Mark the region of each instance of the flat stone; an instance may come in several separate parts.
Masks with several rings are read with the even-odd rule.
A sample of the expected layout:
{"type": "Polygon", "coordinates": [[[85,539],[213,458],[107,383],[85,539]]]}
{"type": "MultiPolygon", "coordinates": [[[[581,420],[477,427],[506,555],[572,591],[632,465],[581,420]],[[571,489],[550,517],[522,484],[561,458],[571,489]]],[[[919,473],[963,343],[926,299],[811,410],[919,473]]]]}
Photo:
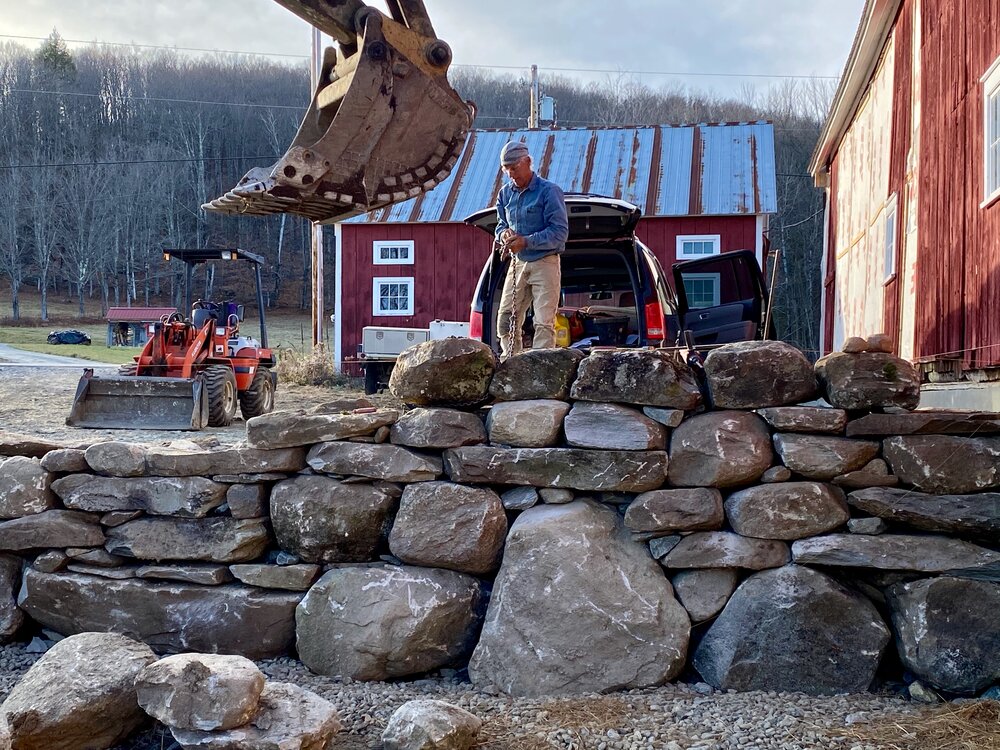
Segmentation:
{"type": "Polygon", "coordinates": [[[847,523],[848,531],[853,534],[870,535],[878,535],[884,533],[888,530],[888,526],[883,519],[875,517],[868,517],[864,518],[852,518],[847,523]]]}
{"type": "Polygon", "coordinates": [[[389,440],[394,444],[420,449],[433,449],[438,450],[466,445],[481,444],[487,442],[487,432],[482,419],[474,413],[444,408],[415,408],[402,414],[392,426],[389,435],[389,440]]]}
{"type": "Polygon", "coordinates": [[[676,595],[689,614],[693,623],[705,622],[721,612],[736,588],[739,576],[737,570],[732,568],[686,570],[675,574],[671,580],[676,595]]]}
{"type": "Polygon", "coordinates": [[[851,492],[847,499],[851,506],[877,517],[917,529],[979,539],[986,543],[995,544],[1000,537],[1000,493],[980,493],[969,495],[930,495],[908,490],[872,488],[851,492]]]}
{"type": "Polygon", "coordinates": [[[66,448],[50,451],[41,458],[41,466],[45,471],[53,473],[76,473],[89,471],[89,467],[86,461],[84,449],[76,448],[66,448]]]}
{"type": "Polygon", "coordinates": [[[67,548],[64,553],[72,562],[77,563],[109,568],[118,567],[128,562],[128,559],[116,555],[112,555],[102,548],[67,548]]]}
{"type": "Polygon", "coordinates": [[[845,524],[849,517],[849,510],[842,491],[831,485],[813,482],[786,482],[778,484],[755,486],[732,493],[725,500],[725,512],[733,531],[744,536],[768,539],[793,540],[828,532],[845,524]]]}
{"type": "Polygon", "coordinates": [[[41,513],[0,523],[0,551],[24,551],[38,549],[75,547],[93,547],[102,546],[105,542],[105,535],[95,517],[84,512],[65,510],[49,510],[41,513]]]}
{"type": "Polygon", "coordinates": [[[529,486],[519,486],[502,493],[500,496],[504,508],[508,510],[525,510],[536,505],[539,501],[539,494],[536,488],[529,486]]]}
{"type": "Polygon", "coordinates": [[[627,508],[624,519],[625,526],[633,532],[658,532],[711,530],[720,528],[725,520],[721,493],[717,490],[706,488],[693,488],[689,489],[656,490],[640,494],[627,508]]]}
{"type": "Polygon", "coordinates": [[[74,474],[55,480],[51,487],[67,508],[93,512],[127,511],[138,510],[156,515],[173,516],[187,518],[201,518],[225,502],[228,486],[202,477],[151,477],[133,478],[105,477],[88,474],[74,474]]]}
{"type": "Polygon", "coordinates": [[[227,565],[205,564],[149,565],[140,566],[134,571],[137,577],[145,579],[174,581],[212,586],[231,582],[233,578],[227,565]]]}
{"type": "Polygon", "coordinates": [[[311,564],[281,565],[253,564],[234,564],[229,567],[230,572],[237,580],[248,585],[271,589],[278,589],[296,591],[307,591],[320,573],[321,569],[319,565],[311,564]]]}
{"type": "Polygon", "coordinates": [[[755,483],[774,461],[770,433],[762,419],[751,413],[739,411],[719,411],[699,415],[685,420],[672,434],[670,442],[670,460],[669,483],[675,486],[690,487],[714,487],[723,488],[755,483]]]}
{"type": "Polygon", "coordinates": [[[876,487],[895,487],[899,481],[898,477],[885,473],[872,473],[863,469],[834,477],[832,483],[846,490],[852,490],[876,487]]]}
{"type": "Polygon", "coordinates": [[[247,472],[235,474],[217,474],[210,477],[213,481],[229,484],[248,484],[274,482],[288,478],[288,473],[270,472],[261,473],[247,472]]]}
{"type": "Polygon", "coordinates": [[[671,409],[649,406],[645,406],[641,408],[644,415],[670,428],[674,428],[679,426],[683,420],[685,415],[683,410],[677,409],[671,409]]]}
{"type": "Polygon", "coordinates": [[[714,406],[719,409],[752,409],[790,404],[813,399],[818,388],[812,364],[800,350],[784,342],[769,340],[730,343],[711,350],[705,358],[704,366],[706,378],[714,406]]]}
{"type": "Polygon", "coordinates": [[[879,446],[877,442],[837,437],[779,433],[773,439],[775,448],[785,466],[794,473],[809,479],[830,480],[837,476],[859,469],[865,465],[878,454],[879,446]]]}
{"type": "Polygon", "coordinates": [[[539,350],[526,350],[512,356],[499,364],[490,385],[489,393],[497,401],[512,401],[536,399],[568,400],[571,385],[577,374],[579,364],[585,355],[580,350],[559,347],[539,350]]]}
{"type": "Polygon", "coordinates": [[[362,444],[327,442],[313,446],[308,453],[307,462],[315,471],[330,474],[359,476],[389,481],[407,482],[432,481],[442,474],[441,460],[436,457],[422,454],[392,444],[362,444]]]}
{"type": "Polygon", "coordinates": [[[0,430],[0,456],[23,456],[33,458],[42,458],[49,452],[75,446],[67,446],[59,442],[49,441],[36,437],[5,430],[0,430]]]}
{"type": "Polygon", "coordinates": [[[924,492],[942,494],[965,494],[1000,488],[1000,438],[968,438],[943,435],[937,436],[915,436],[890,437],[883,442],[883,453],[893,472],[904,483],[924,492]]]}
{"type": "Polygon", "coordinates": [[[119,526],[132,520],[143,517],[143,511],[112,511],[107,513],[102,514],[100,518],[100,522],[102,526],[111,527],[119,526]]]}
{"type": "Polygon", "coordinates": [[[136,578],[135,567],[122,567],[110,568],[73,562],[69,562],[66,566],[66,570],[71,573],[78,573],[119,580],[136,578]]]}
{"type": "Polygon", "coordinates": [[[271,538],[263,519],[235,519],[224,517],[212,517],[204,519],[141,518],[108,530],[106,548],[109,552],[139,559],[155,561],[172,560],[230,563],[253,560],[264,552],[271,538]]]}
{"type": "Polygon", "coordinates": [[[579,365],[577,376],[571,389],[571,398],[575,400],[655,406],[687,410],[695,408],[703,401],[697,381],[685,362],[676,354],[654,350],[593,350],[579,365]]]}
{"type": "Polygon", "coordinates": [[[18,456],[0,460],[0,518],[17,518],[50,510],[57,506],[57,500],[51,489],[52,474],[43,468],[39,459],[18,456]]]}
{"type": "Polygon", "coordinates": [[[579,449],[546,448],[540,449],[509,449],[480,446],[470,446],[444,451],[444,470],[453,481],[477,484],[514,484],[541,487],[558,487],[581,490],[612,490],[638,492],[660,488],[667,474],[667,453],[658,451],[595,451],[579,449]]]}
{"type": "Polygon", "coordinates": [[[734,533],[721,531],[693,532],[685,537],[661,560],[661,564],[668,569],[722,568],[741,568],[756,570],[779,567],[791,560],[788,545],[782,541],[747,538],[734,533]]]}
{"type": "Polygon", "coordinates": [[[273,449],[306,446],[316,443],[341,440],[361,436],[373,436],[379,427],[392,425],[400,415],[397,411],[389,410],[358,414],[310,414],[301,410],[275,412],[254,417],[247,421],[247,441],[251,447],[262,449],[273,449]]]}
{"type": "Polygon", "coordinates": [[[305,451],[302,447],[267,450],[243,447],[194,450],[190,447],[153,446],[119,442],[106,442],[90,446],[85,453],[86,461],[94,471],[103,475],[124,477],[137,476],[204,476],[227,474],[284,472],[296,473],[305,467],[305,451]]]}
{"type": "Polygon", "coordinates": [[[774,429],[781,432],[826,433],[842,433],[847,425],[847,412],[841,409],[800,406],[785,406],[758,409],[757,413],[774,429]]]}
{"type": "Polygon", "coordinates": [[[885,534],[878,536],[868,536],[849,534],[832,534],[795,541],[791,547],[794,563],[843,567],[863,567],[887,570],[906,570],[928,572],[944,572],[957,569],[982,567],[1000,561],[1000,553],[959,540],[938,536],[920,536],[897,534],[885,534]]]}
{"type": "Polygon", "coordinates": [[[787,482],[791,479],[792,475],[791,471],[786,466],[772,466],[765,471],[761,476],[759,481],[764,484],[778,483],[787,482]]]}
{"type": "Polygon", "coordinates": [[[580,402],[575,403],[565,418],[563,426],[567,444],[573,447],[612,450],[664,450],[666,446],[666,430],[660,423],[646,416],[638,410],[615,404],[580,402]]]}
{"type": "Polygon", "coordinates": [[[962,435],[980,435],[1000,434],[1000,414],[988,412],[970,412],[935,410],[920,411],[906,413],[880,414],[869,414],[850,421],[845,431],[848,436],[893,436],[923,434],[962,435]]]}
{"type": "Polygon", "coordinates": [[[486,424],[490,443],[497,445],[532,448],[542,448],[554,446],[558,443],[562,431],[564,418],[569,411],[571,405],[562,401],[538,399],[534,400],[501,402],[493,405],[488,414],[486,424]]]}

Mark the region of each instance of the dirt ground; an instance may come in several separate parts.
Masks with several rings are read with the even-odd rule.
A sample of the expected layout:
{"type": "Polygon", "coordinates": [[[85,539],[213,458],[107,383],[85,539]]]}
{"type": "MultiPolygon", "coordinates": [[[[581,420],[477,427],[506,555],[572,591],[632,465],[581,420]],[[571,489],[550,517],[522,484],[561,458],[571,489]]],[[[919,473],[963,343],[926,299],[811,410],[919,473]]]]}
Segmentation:
{"type": "MultiPolygon", "coordinates": [[[[229,428],[208,428],[201,431],[121,430],[74,428],[65,424],[83,368],[13,367],[0,364],[0,431],[13,432],[71,447],[112,440],[161,444],[185,439],[203,446],[239,444],[245,440],[245,425],[240,417],[229,428]]],[[[340,398],[365,396],[362,389],[303,386],[279,383],[275,411],[314,407],[340,398]]],[[[376,406],[400,406],[388,393],[366,397],[376,406]]],[[[106,370],[106,374],[113,374],[115,370],[106,370]]]]}

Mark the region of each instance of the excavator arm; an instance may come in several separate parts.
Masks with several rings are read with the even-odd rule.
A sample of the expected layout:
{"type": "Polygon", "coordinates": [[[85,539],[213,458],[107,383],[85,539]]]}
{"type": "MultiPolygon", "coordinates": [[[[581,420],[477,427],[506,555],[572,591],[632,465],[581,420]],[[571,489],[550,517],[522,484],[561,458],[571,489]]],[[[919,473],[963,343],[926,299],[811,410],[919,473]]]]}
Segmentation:
{"type": "Polygon", "coordinates": [[[435,187],[448,176],[457,160],[474,117],[474,104],[462,101],[446,78],[452,58],[450,47],[436,36],[422,0],[387,0],[389,17],[358,0],[275,0],[335,40],[339,49],[325,49],[319,82],[309,108],[289,149],[273,166],[252,168],[230,192],[202,206],[206,210],[232,214],[265,215],[290,212],[326,225],[381,207],[407,200],[435,187]]]}

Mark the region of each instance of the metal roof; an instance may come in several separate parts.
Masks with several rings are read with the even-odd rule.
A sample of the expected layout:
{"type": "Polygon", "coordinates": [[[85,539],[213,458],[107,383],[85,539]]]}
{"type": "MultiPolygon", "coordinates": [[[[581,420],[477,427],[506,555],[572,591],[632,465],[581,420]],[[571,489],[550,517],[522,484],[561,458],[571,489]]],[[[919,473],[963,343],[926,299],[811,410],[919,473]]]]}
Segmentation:
{"type": "Polygon", "coordinates": [[[178,311],[173,307],[109,307],[106,319],[110,322],[154,322],[158,321],[165,315],[169,315],[178,311]]]}
{"type": "Polygon", "coordinates": [[[565,192],[593,193],[626,200],[640,206],[645,216],[746,215],[775,213],[777,209],[773,125],[761,122],[630,127],[486,130],[470,131],[458,161],[448,178],[429,192],[410,200],[351,219],[347,223],[420,222],[460,221],[473,212],[493,205],[502,180],[498,156],[503,144],[512,139],[526,142],[538,173],[561,186],[565,192]]]}

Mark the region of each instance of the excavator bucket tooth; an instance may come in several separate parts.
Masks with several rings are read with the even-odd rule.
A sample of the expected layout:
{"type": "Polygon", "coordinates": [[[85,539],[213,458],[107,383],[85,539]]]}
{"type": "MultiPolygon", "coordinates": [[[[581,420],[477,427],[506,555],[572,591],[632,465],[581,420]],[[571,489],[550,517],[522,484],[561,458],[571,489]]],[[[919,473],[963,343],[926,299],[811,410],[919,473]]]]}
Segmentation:
{"type": "Polygon", "coordinates": [[[66,423],[71,426],[93,428],[163,430],[199,430],[208,425],[208,405],[201,379],[136,376],[94,376],[92,370],[86,370],[78,385],[71,411],[66,423]]]}
{"type": "Polygon", "coordinates": [[[366,6],[354,15],[352,34],[344,33],[340,16],[332,23],[316,11],[317,0],[278,0],[327,32],[339,30],[340,55],[332,48],[326,49],[319,84],[296,136],[286,153],[273,166],[252,168],[232,190],[202,206],[204,210],[232,214],[266,215],[291,212],[322,224],[337,222],[380,207],[407,200],[433,188],[447,177],[459,157],[474,116],[474,105],[461,99],[446,79],[452,53],[443,41],[424,35],[434,29],[416,17],[411,27],[389,17],[366,6]]]}

